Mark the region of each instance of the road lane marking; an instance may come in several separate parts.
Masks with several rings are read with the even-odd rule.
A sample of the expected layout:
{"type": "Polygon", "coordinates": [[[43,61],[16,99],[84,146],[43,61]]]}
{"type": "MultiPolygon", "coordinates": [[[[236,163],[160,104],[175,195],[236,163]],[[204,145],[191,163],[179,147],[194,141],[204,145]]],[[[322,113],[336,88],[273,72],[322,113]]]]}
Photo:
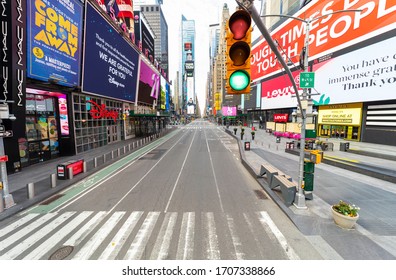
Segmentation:
{"type": "Polygon", "coordinates": [[[108,245],[106,249],[103,252],[98,259],[101,260],[101,259],[106,260],[114,260],[117,256],[117,255],[124,245],[128,237],[131,233],[135,227],[139,220],[143,214],[143,211],[134,211],[123,225],[116,235],[108,245]]]}
{"type": "Polygon", "coordinates": [[[193,259],[194,241],[195,218],[195,213],[193,212],[187,212],[183,214],[183,216],[180,233],[179,240],[177,249],[176,258],[178,260],[189,260],[193,259]]]}
{"type": "Polygon", "coordinates": [[[78,245],[102,220],[106,217],[107,213],[104,211],[100,211],[81,228],[71,237],[62,245],[65,246],[72,246],[74,247],[78,245]]]}
{"type": "Polygon", "coordinates": [[[0,251],[4,250],[6,248],[23,237],[32,232],[37,228],[38,228],[43,224],[57,215],[57,213],[50,213],[43,216],[29,225],[24,228],[20,229],[19,231],[5,239],[0,242],[0,251]]]}
{"type": "Polygon", "coordinates": [[[261,211],[263,212],[260,212],[261,217],[259,219],[264,229],[271,238],[272,233],[276,238],[279,243],[290,260],[297,260],[301,259],[299,257],[294,250],[289,244],[284,236],[272,220],[268,214],[268,213],[261,211]]]}
{"type": "MultiPolygon", "coordinates": [[[[11,224],[4,228],[0,230],[0,237],[4,236],[21,226],[35,218],[39,215],[38,213],[36,214],[29,214],[11,224]]],[[[0,199],[2,199],[1,197],[0,199]]]]}
{"type": "Polygon", "coordinates": [[[93,214],[93,211],[85,211],[81,213],[70,222],[68,223],[47,239],[42,243],[34,250],[22,259],[29,260],[38,260],[44,256],[48,252],[52,249],[54,244],[56,244],[62,240],[65,236],[73,230],[91,215],[93,214]]]}
{"type": "Polygon", "coordinates": [[[185,165],[187,159],[191,149],[193,143],[196,135],[196,131],[195,130],[192,141],[191,142],[185,157],[179,173],[176,180],[172,190],[171,194],[169,198],[164,212],[166,213],[167,212],[170,205],[170,203],[172,199],[177,186],[179,180],[185,165]]]}
{"type": "Polygon", "coordinates": [[[177,218],[177,213],[175,212],[168,212],[166,214],[159,233],[155,244],[153,248],[153,251],[150,257],[151,260],[163,260],[168,259],[168,254],[173,234],[174,228],[176,224],[177,218]]]}
{"type": "Polygon", "coordinates": [[[142,257],[146,247],[149,239],[160,214],[160,212],[150,212],[147,216],[142,225],[131,245],[124,258],[124,260],[140,260],[142,257]]]}
{"type": "Polygon", "coordinates": [[[212,161],[211,151],[208,142],[206,132],[205,130],[205,138],[208,151],[210,162],[211,164],[212,174],[214,178],[215,185],[218,198],[220,206],[222,212],[224,212],[224,209],[222,201],[220,194],[219,188],[217,180],[216,175],[214,168],[213,159],[212,161]]]}
{"type": "Polygon", "coordinates": [[[22,241],[17,244],[10,250],[6,253],[1,256],[0,255],[0,259],[5,259],[7,260],[14,259],[17,257],[26,250],[33,244],[37,242],[42,238],[47,235],[63,223],[69,218],[76,213],[74,212],[66,212],[57,217],[57,218],[50,223],[36,231],[26,239],[22,241]]]}
{"type": "Polygon", "coordinates": [[[215,260],[220,259],[220,253],[218,241],[218,237],[216,232],[216,228],[215,224],[214,215],[211,211],[206,213],[202,213],[203,225],[207,226],[206,227],[206,231],[207,239],[206,241],[207,245],[206,253],[207,255],[207,259],[211,260],[215,260]]]}
{"type": "Polygon", "coordinates": [[[124,216],[125,212],[115,212],[106,222],[84,245],[74,256],[72,259],[83,260],[88,260],[95,251],[100,245],[107,236],[113,229],[121,219],[124,216]]]}
{"type": "Polygon", "coordinates": [[[237,260],[241,260],[245,259],[245,255],[243,252],[242,248],[242,244],[238,235],[236,231],[236,228],[234,220],[228,213],[226,216],[228,227],[230,231],[232,242],[234,248],[235,254],[235,256],[237,260]]]}

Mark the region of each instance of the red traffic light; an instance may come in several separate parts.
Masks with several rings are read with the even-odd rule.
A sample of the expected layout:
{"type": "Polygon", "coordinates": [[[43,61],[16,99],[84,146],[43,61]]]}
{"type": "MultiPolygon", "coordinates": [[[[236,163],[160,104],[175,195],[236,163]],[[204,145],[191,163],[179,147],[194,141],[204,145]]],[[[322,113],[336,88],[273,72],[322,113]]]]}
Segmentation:
{"type": "Polygon", "coordinates": [[[232,33],[235,40],[240,40],[245,37],[247,32],[249,29],[251,25],[251,17],[249,13],[244,10],[238,10],[230,17],[229,22],[229,28],[232,33]]]}

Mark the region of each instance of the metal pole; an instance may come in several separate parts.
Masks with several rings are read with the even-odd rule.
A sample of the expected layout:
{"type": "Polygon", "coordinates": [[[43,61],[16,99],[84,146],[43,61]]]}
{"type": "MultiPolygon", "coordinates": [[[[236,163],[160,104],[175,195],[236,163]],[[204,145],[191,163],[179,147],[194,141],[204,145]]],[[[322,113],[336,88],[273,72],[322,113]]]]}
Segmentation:
{"type": "MultiPolygon", "coordinates": [[[[4,205],[5,209],[7,209],[15,205],[12,194],[9,193],[8,181],[7,174],[6,163],[4,162],[0,162],[0,170],[1,180],[3,184],[3,189],[4,205]]],[[[3,137],[0,137],[0,155],[5,155],[3,137]]],[[[0,125],[2,123],[1,119],[0,121],[0,125]]]]}
{"type": "Polygon", "coordinates": [[[57,187],[56,186],[57,181],[56,178],[56,174],[51,174],[50,176],[51,184],[51,188],[57,187]]]}

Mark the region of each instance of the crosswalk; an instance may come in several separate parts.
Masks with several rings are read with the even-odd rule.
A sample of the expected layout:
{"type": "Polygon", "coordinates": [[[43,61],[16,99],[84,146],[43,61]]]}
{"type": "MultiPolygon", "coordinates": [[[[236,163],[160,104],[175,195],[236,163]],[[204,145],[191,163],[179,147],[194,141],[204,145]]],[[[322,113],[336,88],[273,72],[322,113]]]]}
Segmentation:
{"type": "Polygon", "coordinates": [[[28,260],[49,259],[64,259],[87,260],[91,259],[110,260],[122,259],[127,260],[155,260],[178,259],[182,260],[201,259],[215,260],[220,259],[256,259],[263,258],[270,252],[279,251],[277,258],[286,259],[300,259],[292,247],[266,212],[238,213],[190,212],[155,212],[133,211],[100,212],[88,211],[79,212],[70,211],[56,213],[38,214],[34,213],[26,214],[15,221],[0,228],[0,260],[24,259],[28,260]]]}

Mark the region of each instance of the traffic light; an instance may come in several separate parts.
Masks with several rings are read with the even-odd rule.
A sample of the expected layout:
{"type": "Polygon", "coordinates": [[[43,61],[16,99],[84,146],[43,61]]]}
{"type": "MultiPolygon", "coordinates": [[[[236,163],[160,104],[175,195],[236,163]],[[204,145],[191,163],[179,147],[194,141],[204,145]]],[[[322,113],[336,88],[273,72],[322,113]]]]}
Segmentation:
{"type": "Polygon", "coordinates": [[[227,85],[226,84],[227,94],[246,94],[250,93],[251,74],[250,69],[251,47],[251,34],[252,30],[251,25],[252,20],[250,14],[244,10],[238,10],[232,14],[227,23],[226,28],[226,42],[227,46],[226,61],[226,65],[227,71],[226,75],[227,85]]]}

